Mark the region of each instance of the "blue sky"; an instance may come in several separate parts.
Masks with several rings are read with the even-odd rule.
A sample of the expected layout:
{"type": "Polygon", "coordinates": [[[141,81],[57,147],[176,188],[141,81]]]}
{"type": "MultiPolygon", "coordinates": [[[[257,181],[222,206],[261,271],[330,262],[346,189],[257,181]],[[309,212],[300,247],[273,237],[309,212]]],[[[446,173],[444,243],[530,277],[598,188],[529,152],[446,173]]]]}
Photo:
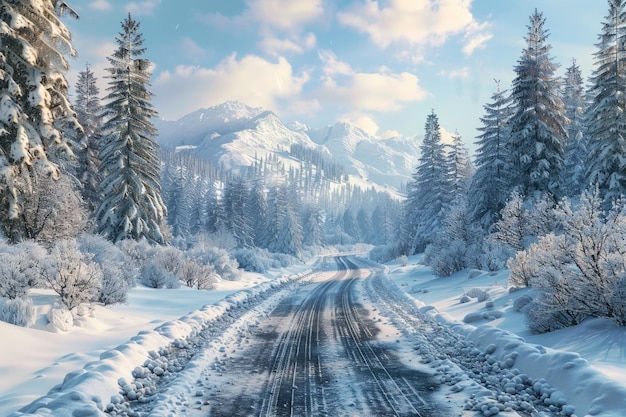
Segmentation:
{"type": "Polygon", "coordinates": [[[106,86],[106,58],[115,48],[114,38],[121,30],[120,23],[129,12],[140,22],[147,49],[145,56],[155,64],[152,81],[153,102],[162,119],[174,120],[197,109],[235,100],[274,111],[285,121],[300,121],[317,128],[339,121],[348,121],[382,138],[398,134],[409,136],[422,135],[427,114],[434,108],[443,128],[450,133],[457,130],[467,145],[472,148],[485,104],[495,90],[494,78],[500,80],[503,88],[508,88],[514,75],[513,68],[521,54],[530,14],[536,9],[544,13],[553,56],[560,65],[560,75],[575,57],[586,78],[590,75],[597,38],[609,6],[605,0],[312,0],[276,0],[69,0],[82,17],[77,21],[63,20],[72,32],[74,46],[78,53],[68,77],[72,86],[78,73],[88,62],[99,79],[102,93],[106,86]]]}

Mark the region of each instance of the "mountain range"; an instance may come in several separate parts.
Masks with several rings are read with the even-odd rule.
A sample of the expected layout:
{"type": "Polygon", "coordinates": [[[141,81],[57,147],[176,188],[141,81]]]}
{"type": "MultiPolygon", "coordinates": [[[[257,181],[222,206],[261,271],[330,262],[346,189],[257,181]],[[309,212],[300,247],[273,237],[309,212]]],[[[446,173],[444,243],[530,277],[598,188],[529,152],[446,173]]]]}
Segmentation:
{"type": "Polygon", "coordinates": [[[273,112],[257,107],[251,107],[236,101],[230,101],[219,105],[195,111],[175,121],[155,120],[155,126],[159,132],[157,140],[162,147],[170,149],[189,149],[197,156],[227,170],[236,170],[251,165],[256,158],[276,157],[287,166],[299,166],[299,161],[289,154],[292,145],[296,144],[327,155],[329,159],[343,166],[350,179],[350,183],[367,188],[398,189],[408,182],[418,162],[419,152],[419,141],[415,138],[396,137],[383,140],[370,135],[357,127],[343,122],[320,128],[312,128],[298,122],[285,123],[273,112]]]}

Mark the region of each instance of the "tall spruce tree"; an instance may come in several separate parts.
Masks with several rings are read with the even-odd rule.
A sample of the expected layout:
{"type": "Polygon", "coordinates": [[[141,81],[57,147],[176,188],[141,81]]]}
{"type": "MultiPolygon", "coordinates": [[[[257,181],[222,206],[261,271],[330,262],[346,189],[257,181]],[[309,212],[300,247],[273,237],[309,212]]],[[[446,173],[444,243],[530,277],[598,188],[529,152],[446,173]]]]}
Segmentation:
{"type": "Polygon", "coordinates": [[[565,166],[562,183],[566,195],[572,197],[580,195],[586,184],[584,173],[587,151],[585,129],[585,113],[587,106],[584,90],[584,83],[580,68],[574,59],[571,64],[567,69],[563,85],[563,98],[565,115],[569,121],[567,128],[568,134],[565,150],[565,166]]]}
{"type": "Polygon", "coordinates": [[[474,173],[474,169],[469,156],[469,152],[462,142],[462,137],[456,130],[452,137],[452,143],[449,147],[448,158],[448,166],[450,166],[451,170],[450,174],[452,199],[456,199],[456,197],[465,196],[470,181],[474,173]]]}
{"type": "Polygon", "coordinates": [[[612,201],[626,195],[626,0],[609,0],[609,12],[604,21],[595,54],[595,68],[592,74],[589,94],[592,100],[588,112],[588,156],[585,173],[586,185],[597,185],[601,196],[609,208],[612,201]]]}
{"type": "Polygon", "coordinates": [[[139,29],[140,24],[129,15],[122,23],[122,31],[116,39],[118,48],[109,59],[109,94],[105,97],[104,114],[106,121],[103,127],[104,136],[100,157],[105,176],[101,186],[103,200],[97,212],[98,232],[114,242],[129,238],[137,240],[143,238],[152,243],[163,244],[164,238],[160,227],[166,214],[166,208],[162,200],[160,182],[160,163],[158,153],[158,146],[154,138],[157,132],[152,123],[152,118],[157,115],[150,102],[152,95],[149,91],[151,62],[144,58],[143,37],[139,29]]]}
{"type": "Polygon", "coordinates": [[[5,235],[14,243],[24,238],[23,198],[41,188],[36,185],[41,177],[59,178],[60,170],[49,158],[58,153],[72,154],[61,132],[66,129],[77,130],[81,129],[68,99],[68,85],[64,75],[68,68],[67,55],[74,56],[70,32],[60,20],[61,15],[68,11],[77,16],[64,1],[2,1],[0,5],[0,19],[2,23],[0,58],[0,224],[5,235]]]}
{"type": "Polygon", "coordinates": [[[426,245],[431,242],[435,234],[440,227],[446,210],[451,202],[451,187],[449,162],[446,156],[445,147],[442,141],[438,117],[433,110],[427,117],[425,128],[425,135],[420,150],[419,164],[407,188],[406,212],[407,220],[405,224],[408,229],[408,236],[411,240],[408,244],[409,255],[424,250],[426,245]]]}
{"type": "Polygon", "coordinates": [[[565,141],[567,133],[565,129],[567,122],[559,92],[559,80],[555,73],[557,66],[550,55],[551,45],[547,43],[548,31],[544,28],[545,20],[542,13],[535,10],[531,16],[526,39],[527,45],[515,68],[516,76],[513,82],[511,97],[513,102],[514,110],[510,123],[510,147],[512,166],[512,183],[519,192],[532,199],[546,192],[556,195],[561,194],[560,181],[564,163],[564,155],[565,141]]]}
{"type": "Polygon", "coordinates": [[[99,188],[102,178],[100,171],[99,146],[101,138],[102,116],[102,110],[99,97],[100,91],[96,84],[97,79],[90,67],[87,64],[85,70],[79,72],[75,88],[76,96],[74,107],[79,122],[84,130],[78,141],[77,157],[78,163],[76,175],[82,186],[82,194],[90,213],[94,214],[102,199],[99,188]]]}
{"type": "Polygon", "coordinates": [[[477,138],[477,149],[475,159],[476,171],[472,179],[468,193],[468,210],[473,221],[479,221],[487,230],[498,218],[500,210],[504,207],[511,191],[509,174],[511,168],[507,145],[508,130],[508,124],[511,113],[510,101],[505,92],[500,90],[499,82],[495,81],[498,85],[496,91],[491,97],[491,102],[484,106],[485,115],[479,119],[483,125],[477,129],[482,133],[477,138]]]}

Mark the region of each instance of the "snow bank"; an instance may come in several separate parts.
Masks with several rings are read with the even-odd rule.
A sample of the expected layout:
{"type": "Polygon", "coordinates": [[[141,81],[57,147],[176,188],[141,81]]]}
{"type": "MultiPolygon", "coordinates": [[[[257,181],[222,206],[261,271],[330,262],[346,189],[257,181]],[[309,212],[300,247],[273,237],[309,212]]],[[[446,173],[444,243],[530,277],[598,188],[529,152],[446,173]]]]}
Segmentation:
{"type": "Polygon", "coordinates": [[[55,387],[46,395],[34,401],[17,412],[12,413],[9,417],[87,416],[105,416],[103,409],[112,397],[116,396],[120,390],[118,382],[121,378],[132,380],[132,373],[135,368],[143,364],[152,351],[157,351],[177,341],[198,333],[206,326],[232,309],[239,307],[270,290],[307,275],[311,271],[303,271],[299,273],[281,277],[275,280],[262,283],[254,287],[234,293],[215,304],[207,305],[176,320],[165,322],[153,330],[140,332],[129,341],[101,354],[99,360],[88,363],[80,370],[67,374],[63,382],[55,387]]]}
{"type": "Polygon", "coordinates": [[[593,368],[578,353],[555,350],[536,344],[528,343],[521,337],[509,331],[486,325],[477,327],[458,321],[448,314],[439,312],[434,306],[426,306],[416,300],[423,307],[419,310],[431,316],[437,321],[448,326],[474,344],[477,349],[488,352],[497,361],[514,360],[514,367],[540,385],[536,389],[550,390],[550,397],[557,402],[573,407],[574,413],[578,416],[624,417],[626,412],[626,387],[607,377],[598,370],[593,368]]]}

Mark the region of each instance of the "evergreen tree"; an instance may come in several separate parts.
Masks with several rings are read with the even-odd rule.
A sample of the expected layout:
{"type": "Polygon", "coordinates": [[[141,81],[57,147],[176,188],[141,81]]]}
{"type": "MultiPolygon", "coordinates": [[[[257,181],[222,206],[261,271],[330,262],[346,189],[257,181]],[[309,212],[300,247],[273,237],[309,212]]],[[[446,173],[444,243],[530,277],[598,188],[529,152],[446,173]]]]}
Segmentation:
{"type": "Polygon", "coordinates": [[[475,221],[480,222],[486,229],[498,219],[498,214],[505,205],[510,193],[510,162],[506,143],[508,122],[511,112],[510,102],[506,95],[506,91],[501,91],[498,84],[497,90],[491,97],[491,102],[484,106],[485,114],[480,120],[483,125],[478,129],[481,133],[477,138],[477,148],[475,160],[476,170],[471,182],[468,193],[468,208],[470,217],[475,221]]]}
{"type": "Polygon", "coordinates": [[[102,111],[100,104],[99,91],[93,71],[87,65],[84,71],[79,72],[75,88],[76,96],[74,107],[79,122],[83,128],[83,132],[77,143],[78,147],[77,152],[78,165],[76,171],[76,175],[82,186],[82,194],[90,213],[95,213],[102,199],[99,187],[103,177],[100,172],[99,145],[101,139],[102,111]]]}
{"type": "Polygon", "coordinates": [[[38,180],[43,177],[59,178],[59,168],[49,159],[59,153],[72,154],[61,130],[81,130],[68,99],[68,87],[64,73],[69,68],[65,54],[74,55],[70,32],[60,20],[62,13],[66,11],[76,15],[63,0],[44,1],[2,1],[0,9],[0,17],[2,24],[0,63],[0,222],[6,236],[13,242],[20,241],[24,236],[24,225],[20,215],[24,196],[35,192],[38,180]]]}
{"type": "Polygon", "coordinates": [[[556,195],[561,193],[559,186],[564,163],[564,154],[567,120],[564,115],[563,103],[559,95],[559,79],[554,75],[557,67],[550,55],[551,46],[547,42],[548,32],[544,27],[545,19],[542,14],[536,10],[531,16],[526,39],[527,45],[515,68],[516,76],[513,82],[512,95],[514,110],[510,123],[511,134],[510,147],[512,166],[512,183],[520,193],[532,198],[537,193],[549,192],[556,195]]]}
{"type": "Polygon", "coordinates": [[[228,227],[236,241],[238,248],[249,248],[254,246],[252,219],[248,204],[249,200],[249,191],[246,183],[240,176],[230,181],[227,185],[224,196],[224,205],[225,209],[228,214],[228,227]]]}
{"type": "Polygon", "coordinates": [[[592,102],[588,112],[588,156],[585,173],[586,185],[597,185],[602,199],[610,206],[612,201],[626,194],[626,2],[619,0],[609,0],[609,13],[604,22],[595,54],[595,68],[592,74],[590,93],[592,102]]]}
{"type": "Polygon", "coordinates": [[[264,185],[262,181],[256,180],[250,191],[249,202],[252,224],[252,232],[255,246],[259,247],[263,247],[263,237],[267,221],[267,202],[264,190],[264,185]]]}
{"type": "Polygon", "coordinates": [[[583,80],[580,68],[574,59],[571,66],[567,68],[563,86],[563,98],[565,115],[569,122],[567,127],[568,137],[565,150],[565,167],[563,177],[563,185],[566,196],[579,196],[585,187],[584,169],[587,153],[586,139],[584,135],[585,127],[584,114],[587,106],[585,98],[583,80]]]}
{"type": "Polygon", "coordinates": [[[413,176],[412,182],[408,184],[408,190],[406,204],[408,235],[411,241],[407,244],[409,255],[422,250],[431,242],[434,235],[440,227],[445,212],[451,201],[451,186],[449,166],[441,136],[440,128],[437,116],[433,110],[427,117],[423,142],[420,148],[421,153],[418,166],[413,176]]]}
{"type": "Polygon", "coordinates": [[[318,205],[316,204],[308,204],[303,211],[303,219],[302,223],[303,235],[303,244],[309,246],[320,246],[322,243],[322,231],[323,217],[318,205]]]}
{"type": "Polygon", "coordinates": [[[160,182],[160,163],[158,153],[158,146],[154,138],[157,132],[150,120],[157,115],[150,102],[152,95],[148,90],[150,75],[150,61],[141,57],[146,49],[142,47],[143,37],[139,30],[139,23],[129,15],[122,23],[122,31],[116,39],[119,48],[108,58],[111,65],[108,69],[110,81],[104,111],[106,122],[103,127],[104,135],[100,157],[105,174],[101,188],[104,198],[97,212],[98,232],[114,242],[129,238],[137,240],[144,237],[150,242],[161,244],[165,243],[160,227],[166,214],[166,208],[162,200],[160,182]]]}
{"type": "Polygon", "coordinates": [[[469,152],[463,144],[461,135],[456,130],[452,137],[452,143],[449,147],[448,160],[448,166],[450,166],[451,170],[450,174],[452,199],[465,195],[474,171],[469,155],[469,152]]]}

